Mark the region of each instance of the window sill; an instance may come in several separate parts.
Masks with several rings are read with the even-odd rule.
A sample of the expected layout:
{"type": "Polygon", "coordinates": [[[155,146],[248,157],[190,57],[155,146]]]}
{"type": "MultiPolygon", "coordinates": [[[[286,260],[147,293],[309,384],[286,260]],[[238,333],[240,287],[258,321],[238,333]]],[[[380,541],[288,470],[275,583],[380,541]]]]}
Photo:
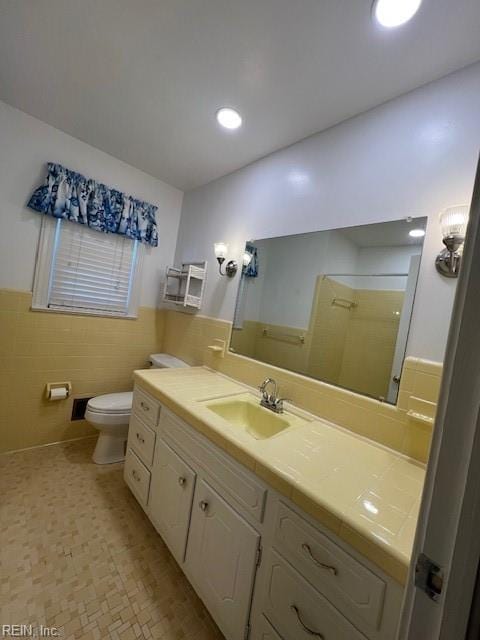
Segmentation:
{"type": "Polygon", "coordinates": [[[51,308],[32,304],[30,308],[32,312],[41,312],[64,315],[86,316],[91,317],[91,316],[98,317],[131,320],[137,320],[139,315],[111,313],[105,311],[85,310],[71,309],[67,308],[63,309],[51,308]]]}

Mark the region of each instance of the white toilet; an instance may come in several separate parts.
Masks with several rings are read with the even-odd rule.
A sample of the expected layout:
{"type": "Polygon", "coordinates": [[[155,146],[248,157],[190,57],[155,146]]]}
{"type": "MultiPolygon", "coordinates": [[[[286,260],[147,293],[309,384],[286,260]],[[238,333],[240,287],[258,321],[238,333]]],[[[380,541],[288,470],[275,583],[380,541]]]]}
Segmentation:
{"type": "MultiPolygon", "coordinates": [[[[93,461],[97,464],[108,464],[123,461],[125,457],[125,450],[132,404],[133,392],[123,392],[97,396],[89,400],[84,418],[100,432],[93,455],[93,461]]],[[[149,360],[152,368],[179,368],[188,367],[189,365],[177,358],[168,354],[161,353],[150,355],[149,360]]]]}

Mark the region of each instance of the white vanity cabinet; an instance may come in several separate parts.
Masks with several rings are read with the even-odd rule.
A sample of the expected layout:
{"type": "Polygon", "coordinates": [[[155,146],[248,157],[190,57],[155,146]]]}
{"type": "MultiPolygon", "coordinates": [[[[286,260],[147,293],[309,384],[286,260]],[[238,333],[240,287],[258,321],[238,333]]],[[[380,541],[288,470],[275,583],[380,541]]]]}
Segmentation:
{"type": "Polygon", "coordinates": [[[196,488],[191,520],[185,564],[185,570],[214,618],[222,621],[222,629],[228,638],[234,640],[243,640],[248,623],[251,597],[255,576],[260,538],[260,534],[215,491],[204,480],[200,480],[196,488]]]}
{"type": "Polygon", "coordinates": [[[282,640],[281,638],[265,617],[261,616],[258,620],[257,623],[252,631],[252,636],[251,640],[282,640]]]}
{"type": "Polygon", "coordinates": [[[392,640],[395,636],[403,592],[402,587],[271,488],[154,398],[144,390],[135,387],[124,474],[126,481],[223,633],[227,640],[309,640],[392,640]]]}
{"type": "Polygon", "coordinates": [[[311,586],[297,571],[274,550],[270,550],[267,559],[267,582],[263,605],[265,615],[279,631],[283,640],[309,640],[313,637],[325,640],[366,640],[364,636],[334,607],[311,586]]]}
{"type": "Polygon", "coordinates": [[[193,497],[196,479],[196,474],[165,442],[159,439],[156,450],[155,464],[152,470],[149,504],[149,513],[153,523],[169,547],[176,560],[180,563],[184,560],[193,497]]]}

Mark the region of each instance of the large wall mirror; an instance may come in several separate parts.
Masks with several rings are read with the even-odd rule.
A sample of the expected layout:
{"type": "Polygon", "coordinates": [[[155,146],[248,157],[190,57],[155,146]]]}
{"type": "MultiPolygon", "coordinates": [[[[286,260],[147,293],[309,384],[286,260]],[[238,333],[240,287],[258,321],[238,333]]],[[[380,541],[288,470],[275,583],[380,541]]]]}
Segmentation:
{"type": "Polygon", "coordinates": [[[238,293],[230,348],[234,352],[392,403],[396,402],[408,335],[421,257],[426,218],[409,219],[390,222],[251,241],[247,243],[246,250],[252,257],[250,263],[243,267],[238,293]]]}

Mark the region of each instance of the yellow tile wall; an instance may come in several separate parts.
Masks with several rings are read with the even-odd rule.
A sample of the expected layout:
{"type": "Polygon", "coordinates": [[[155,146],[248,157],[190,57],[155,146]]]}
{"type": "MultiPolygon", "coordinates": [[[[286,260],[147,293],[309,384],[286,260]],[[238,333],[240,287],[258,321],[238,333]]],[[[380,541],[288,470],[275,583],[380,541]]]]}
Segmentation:
{"type": "Polygon", "coordinates": [[[84,421],[70,422],[73,398],[133,389],[132,372],[147,365],[148,354],[161,351],[164,329],[164,311],[141,306],[137,320],[83,316],[31,311],[31,293],[2,289],[0,296],[0,453],[88,435],[96,432],[84,421]],[[68,380],[73,384],[73,395],[65,401],[47,402],[44,397],[46,383],[68,380]]]}
{"type": "Polygon", "coordinates": [[[259,323],[255,321],[245,320],[241,329],[232,328],[232,340],[231,344],[232,348],[235,352],[240,353],[249,357],[255,357],[256,343],[259,323]]]}
{"type": "Polygon", "coordinates": [[[314,302],[312,309],[312,314],[310,323],[312,335],[308,371],[313,377],[333,383],[338,383],[341,373],[345,342],[351,311],[347,309],[332,305],[332,297],[336,296],[349,300],[353,300],[354,290],[347,286],[320,275],[316,282],[314,302]]]}
{"type": "Polygon", "coordinates": [[[386,398],[388,391],[404,294],[400,291],[354,289],[320,274],[317,279],[313,306],[308,328],[298,328],[251,321],[244,321],[242,329],[232,328],[232,347],[234,352],[276,366],[379,398],[386,398]],[[284,338],[272,339],[262,333],[265,328],[270,334],[303,335],[304,342],[284,338]],[[356,306],[350,309],[331,304],[334,297],[352,301],[356,306]]]}
{"type": "Polygon", "coordinates": [[[232,347],[235,352],[294,371],[307,374],[310,349],[310,335],[307,329],[298,328],[251,321],[245,321],[242,329],[232,329],[232,347]],[[304,336],[304,342],[299,341],[295,336],[304,336]],[[279,333],[283,337],[273,338],[271,336],[279,333]],[[269,335],[263,334],[265,328],[269,335]],[[288,337],[284,336],[293,336],[293,338],[288,337]]]}
{"type": "Polygon", "coordinates": [[[147,365],[148,354],[164,350],[194,365],[207,365],[251,386],[257,386],[267,376],[275,377],[281,386],[281,392],[296,404],[317,415],[422,461],[426,461],[431,435],[431,424],[407,417],[407,410],[421,406],[423,411],[433,417],[436,407],[442,370],[441,364],[414,358],[406,358],[400,388],[398,404],[394,407],[292,372],[229,352],[222,359],[207,349],[214,339],[223,339],[229,344],[232,323],[210,317],[141,307],[138,320],[132,320],[36,312],[31,311],[31,293],[0,289],[0,452],[9,451],[94,434],[94,430],[84,421],[70,421],[73,398],[132,389],[132,372],[147,365]],[[65,401],[47,402],[44,397],[46,383],[69,379],[74,387],[72,397],[65,401]]]}
{"type": "Polygon", "coordinates": [[[206,365],[239,381],[255,387],[267,376],[274,377],[281,387],[281,395],[289,398],[294,404],[363,436],[423,462],[427,460],[432,430],[431,425],[410,418],[407,414],[411,397],[422,398],[432,403],[434,410],[440,386],[442,364],[414,358],[406,358],[400,388],[399,403],[394,406],[270,365],[258,362],[250,358],[229,352],[223,358],[211,352],[207,348],[214,338],[224,340],[229,344],[232,323],[203,316],[194,316],[172,311],[166,311],[164,350],[194,365],[206,365]]]}
{"type": "Polygon", "coordinates": [[[342,386],[380,398],[387,396],[394,356],[401,310],[403,305],[404,291],[372,290],[358,289],[353,292],[357,306],[348,312],[349,318],[342,361],[338,382],[342,386]]]}
{"type": "Polygon", "coordinates": [[[178,357],[193,366],[203,365],[208,354],[207,346],[212,344],[214,339],[226,339],[230,337],[231,323],[205,316],[167,310],[165,314],[165,327],[162,350],[178,357]]]}

